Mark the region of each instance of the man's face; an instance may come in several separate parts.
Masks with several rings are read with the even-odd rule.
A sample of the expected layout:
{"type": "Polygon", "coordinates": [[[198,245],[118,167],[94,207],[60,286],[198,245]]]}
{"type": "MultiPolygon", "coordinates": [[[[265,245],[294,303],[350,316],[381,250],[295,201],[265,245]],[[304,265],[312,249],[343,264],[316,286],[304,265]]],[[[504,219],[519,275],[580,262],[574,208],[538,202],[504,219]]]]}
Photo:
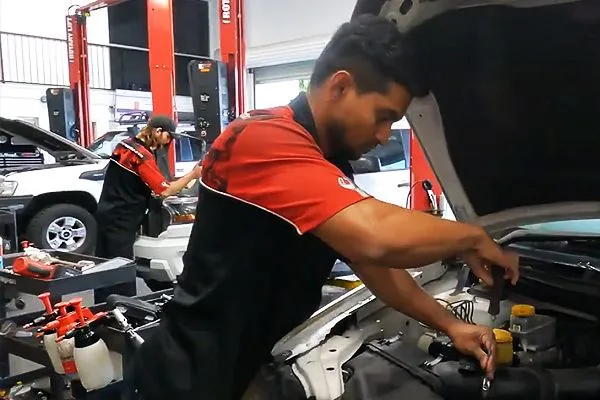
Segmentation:
{"type": "Polygon", "coordinates": [[[382,94],[375,92],[359,94],[352,76],[343,70],[332,76],[327,84],[323,86],[324,92],[328,99],[325,120],[325,127],[328,140],[328,154],[343,157],[353,161],[378,145],[387,143],[391,133],[391,125],[403,117],[411,100],[409,92],[401,85],[394,83],[390,83],[387,93],[382,94]]]}
{"type": "Polygon", "coordinates": [[[172,138],[172,135],[168,132],[162,129],[162,128],[158,128],[154,130],[154,134],[156,141],[158,145],[163,146],[167,145],[171,142],[172,138]]]}

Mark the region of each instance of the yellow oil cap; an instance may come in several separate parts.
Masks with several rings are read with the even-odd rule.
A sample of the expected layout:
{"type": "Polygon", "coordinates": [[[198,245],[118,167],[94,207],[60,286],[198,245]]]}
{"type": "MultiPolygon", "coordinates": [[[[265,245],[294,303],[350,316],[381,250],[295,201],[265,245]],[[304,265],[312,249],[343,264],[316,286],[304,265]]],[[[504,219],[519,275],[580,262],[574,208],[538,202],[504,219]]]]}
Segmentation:
{"type": "Polygon", "coordinates": [[[493,332],[497,343],[501,344],[504,343],[512,343],[513,339],[512,335],[509,331],[501,329],[493,329],[493,332]]]}
{"type": "Polygon", "coordinates": [[[516,317],[530,317],[535,315],[535,308],[533,305],[523,304],[518,304],[513,306],[511,310],[511,314],[516,317]]]}

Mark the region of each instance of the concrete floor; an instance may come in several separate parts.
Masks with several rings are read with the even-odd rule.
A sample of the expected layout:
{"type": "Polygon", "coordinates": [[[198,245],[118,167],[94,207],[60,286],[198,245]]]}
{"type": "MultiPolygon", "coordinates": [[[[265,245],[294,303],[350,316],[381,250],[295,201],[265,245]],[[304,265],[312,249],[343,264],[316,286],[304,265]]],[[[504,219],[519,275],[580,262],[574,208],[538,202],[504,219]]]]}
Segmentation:
{"type": "MultiPolygon", "coordinates": [[[[12,301],[7,305],[7,317],[13,317],[18,315],[42,310],[43,306],[37,297],[31,295],[23,294],[21,295],[27,306],[22,310],[17,310],[12,301]]],[[[11,374],[14,375],[26,372],[40,368],[41,366],[24,359],[11,355],[10,358],[10,366],[11,374]]],[[[84,305],[88,306],[93,304],[93,294],[91,290],[72,294],[63,297],[63,300],[66,300],[77,297],[82,297],[84,305]]],[[[145,284],[144,281],[138,278],[137,281],[137,290],[138,294],[146,294],[151,292],[145,284]]]]}

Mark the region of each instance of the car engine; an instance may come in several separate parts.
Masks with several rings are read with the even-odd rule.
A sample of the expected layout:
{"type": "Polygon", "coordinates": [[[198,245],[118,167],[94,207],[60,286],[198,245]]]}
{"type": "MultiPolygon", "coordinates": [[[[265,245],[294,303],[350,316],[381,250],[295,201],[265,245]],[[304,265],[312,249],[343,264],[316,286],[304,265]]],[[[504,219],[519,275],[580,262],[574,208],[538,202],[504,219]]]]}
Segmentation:
{"type": "Polygon", "coordinates": [[[600,309],[596,305],[600,296],[600,257],[598,238],[566,237],[540,237],[510,245],[521,257],[521,279],[515,287],[507,285],[500,294],[500,298],[494,298],[494,288],[485,287],[471,276],[454,290],[437,294],[435,298],[458,318],[468,322],[492,327],[497,341],[497,369],[494,379],[485,387],[484,375],[477,361],[458,353],[447,336],[424,325],[417,338],[403,332],[396,336],[374,340],[366,344],[365,348],[345,365],[345,392],[341,399],[369,399],[408,398],[457,400],[462,399],[600,399],[600,309]]]}
{"type": "Polygon", "coordinates": [[[314,316],[285,339],[274,351],[274,361],[263,369],[253,386],[260,399],[313,400],[380,400],[403,399],[436,400],[492,399],[505,400],[567,400],[600,399],[600,241],[600,237],[529,232],[506,240],[503,244],[520,255],[521,277],[514,287],[502,279],[503,271],[493,280],[503,284],[486,287],[463,265],[453,261],[442,265],[446,272],[438,274],[439,266],[425,279],[426,269],[412,274],[414,278],[443,305],[462,321],[492,327],[497,343],[497,367],[494,379],[488,382],[477,361],[458,352],[446,336],[382,304],[364,287],[357,288],[320,316],[314,316]]]}

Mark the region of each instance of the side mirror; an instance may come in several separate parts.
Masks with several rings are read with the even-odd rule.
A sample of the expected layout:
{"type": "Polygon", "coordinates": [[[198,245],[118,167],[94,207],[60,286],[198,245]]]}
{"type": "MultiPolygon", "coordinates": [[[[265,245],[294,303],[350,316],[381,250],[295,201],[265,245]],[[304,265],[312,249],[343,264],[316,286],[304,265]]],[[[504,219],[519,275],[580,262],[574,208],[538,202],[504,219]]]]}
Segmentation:
{"type": "Polygon", "coordinates": [[[378,158],[373,156],[364,156],[359,159],[351,162],[350,163],[355,174],[367,173],[380,172],[380,166],[378,158]]]}

